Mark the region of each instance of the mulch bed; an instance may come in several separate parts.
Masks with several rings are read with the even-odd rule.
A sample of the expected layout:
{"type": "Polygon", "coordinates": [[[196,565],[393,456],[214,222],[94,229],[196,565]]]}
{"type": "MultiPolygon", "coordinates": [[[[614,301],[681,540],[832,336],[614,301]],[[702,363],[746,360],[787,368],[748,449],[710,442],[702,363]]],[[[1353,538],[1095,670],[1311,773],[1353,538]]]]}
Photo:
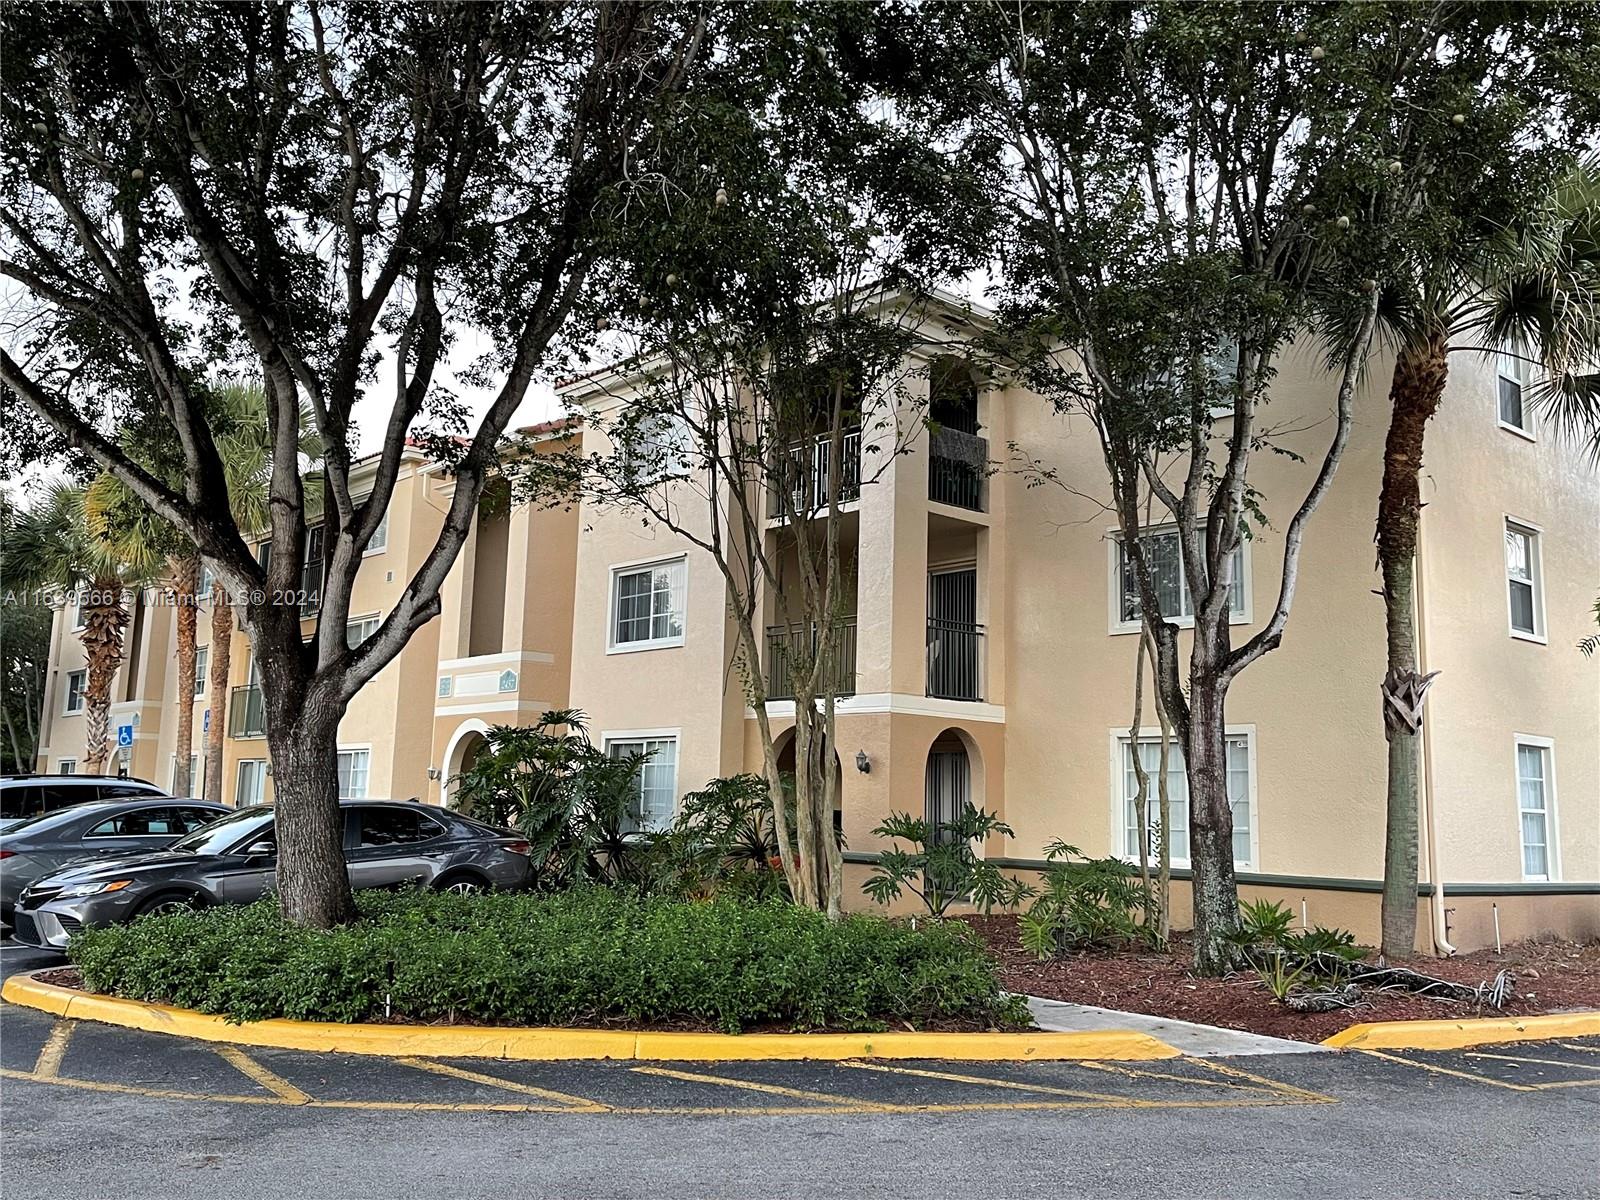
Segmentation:
{"type": "Polygon", "coordinates": [[[1357,1008],[1325,1013],[1297,1013],[1279,1006],[1253,971],[1215,980],[1191,977],[1192,950],[1186,938],[1175,939],[1171,953],[1089,952],[1041,962],[1019,946],[1014,915],[966,918],[984,937],[1000,967],[1003,985],[1010,990],[1040,997],[1166,1017],[1304,1041],[1318,1042],[1353,1024],[1378,1021],[1540,1014],[1581,1009],[1600,1009],[1600,943],[1528,942],[1507,946],[1502,954],[1487,950],[1446,959],[1420,958],[1404,964],[1426,975],[1470,985],[1491,980],[1501,968],[1512,972],[1516,989],[1505,1009],[1480,1012],[1472,1005],[1397,992],[1373,993],[1357,1008]]]}

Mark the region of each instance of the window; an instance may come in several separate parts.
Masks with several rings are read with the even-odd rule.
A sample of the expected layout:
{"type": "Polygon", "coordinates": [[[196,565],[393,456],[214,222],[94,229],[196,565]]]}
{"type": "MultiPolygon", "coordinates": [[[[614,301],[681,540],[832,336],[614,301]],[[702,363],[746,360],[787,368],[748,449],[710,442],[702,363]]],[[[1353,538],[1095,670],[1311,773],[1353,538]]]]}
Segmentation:
{"type": "MultiPolygon", "coordinates": [[[[1194,614],[1193,598],[1189,590],[1183,569],[1179,537],[1176,529],[1143,530],[1140,539],[1152,577],[1163,617],[1180,625],[1192,625],[1194,614]]],[[[1120,633],[1140,629],[1142,607],[1133,565],[1120,539],[1114,536],[1112,540],[1114,571],[1113,579],[1117,581],[1115,630],[1120,633]]],[[[1233,554],[1230,609],[1233,622],[1248,621],[1248,570],[1247,541],[1242,541],[1233,554]]]]}
{"type": "Polygon", "coordinates": [[[64,715],[71,715],[85,711],[86,670],[79,670],[67,673],[64,709],[64,715]]]}
{"type": "Polygon", "coordinates": [[[638,483],[651,484],[682,477],[692,466],[693,433],[681,414],[669,411],[630,414],[630,418],[616,430],[622,445],[624,470],[638,483]]]}
{"type": "Polygon", "coordinates": [[[83,630],[86,626],[85,609],[81,590],[73,594],[72,615],[72,623],[71,627],[74,632],[83,630]]]}
{"type": "Polygon", "coordinates": [[[375,615],[352,619],[347,625],[346,636],[347,645],[351,650],[357,647],[377,630],[381,623],[381,618],[375,615]]]}
{"type": "Polygon", "coordinates": [[[1530,379],[1530,363],[1526,358],[1511,352],[1503,351],[1497,356],[1497,396],[1499,425],[1504,428],[1531,438],[1532,430],[1525,408],[1525,395],[1530,379]]]}
{"type": "Polygon", "coordinates": [[[370,537],[364,555],[373,555],[386,552],[389,528],[389,513],[386,509],[382,518],[370,537]]]}
{"type": "MultiPolygon", "coordinates": [[[[1241,733],[1226,738],[1227,790],[1233,817],[1233,849],[1236,866],[1253,866],[1253,827],[1250,737],[1241,733]]],[[[1186,864],[1190,858],[1189,827],[1189,793],[1182,747],[1173,741],[1168,748],[1167,775],[1171,814],[1170,855],[1174,864],[1186,864]]],[[[1125,735],[1118,738],[1124,856],[1137,859],[1139,831],[1137,808],[1138,780],[1134,769],[1132,744],[1125,735]]],[[[1149,776],[1148,851],[1153,862],[1159,852],[1159,791],[1160,737],[1141,736],[1138,742],[1140,761],[1149,776]]]]}
{"type": "Polygon", "coordinates": [[[665,736],[607,739],[606,748],[610,757],[617,759],[638,755],[647,756],[641,766],[637,782],[638,796],[637,820],[639,829],[657,831],[665,829],[672,821],[676,807],[677,737],[665,736]]]}
{"type": "MultiPolygon", "coordinates": [[[[204,763],[201,755],[192,752],[189,756],[189,782],[187,795],[194,797],[202,796],[204,789],[203,773],[204,763]]],[[[170,780],[169,791],[175,796],[182,794],[177,791],[177,775],[178,757],[174,752],[170,757],[170,780]]]]}
{"type": "Polygon", "coordinates": [[[58,765],[58,774],[63,775],[76,775],[77,760],[69,758],[64,758],[59,760],[58,765]]]}
{"type": "Polygon", "coordinates": [[[193,698],[200,698],[204,696],[206,688],[208,661],[209,656],[208,647],[200,647],[196,650],[193,698]]]}
{"type": "Polygon", "coordinates": [[[1505,525],[1505,553],[1510,625],[1512,635],[1539,641],[1544,641],[1544,625],[1539,536],[1538,530],[1508,520],[1505,525]]]}
{"type": "Polygon", "coordinates": [[[265,797],[266,759],[243,759],[238,765],[235,807],[242,807],[264,803],[265,797]]]}
{"type": "Polygon", "coordinates": [[[203,563],[197,591],[197,595],[202,602],[210,598],[215,583],[216,577],[209,563],[203,563]]]}
{"type": "Polygon", "coordinates": [[[1557,877],[1554,861],[1555,853],[1551,838],[1553,801],[1553,744],[1546,739],[1518,738],[1516,745],[1517,787],[1523,879],[1528,880],[1549,880],[1557,877]]]}
{"type": "Polygon", "coordinates": [[[341,799],[364,799],[367,794],[370,753],[369,749],[338,750],[337,765],[339,795],[341,799]]]}
{"type": "Polygon", "coordinates": [[[383,847],[421,842],[439,836],[444,830],[434,819],[416,811],[386,806],[358,809],[358,846],[363,847],[383,847]]]}
{"type": "Polygon", "coordinates": [[[147,807],[117,815],[92,827],[83,837],[88,838],[174,838],[198,828],[198,824],[190,825],[183,816],[186,811],[167,807],[147,807]]]}
{"type": "Polygon", "coordinates": [[[612,571],[611,650],[634,650],[683,645],[686,580],[686,559],[679,559],[612,571]]]}

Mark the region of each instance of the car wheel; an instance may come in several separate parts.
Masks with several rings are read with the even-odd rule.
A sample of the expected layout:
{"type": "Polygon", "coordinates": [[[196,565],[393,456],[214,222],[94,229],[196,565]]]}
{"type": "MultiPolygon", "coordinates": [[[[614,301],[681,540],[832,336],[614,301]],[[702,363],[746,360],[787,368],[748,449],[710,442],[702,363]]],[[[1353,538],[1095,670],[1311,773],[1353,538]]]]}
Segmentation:
{"type": "Polygon", "coordinates": [[[164,915],[180,912],[189,912],[199,907],[198,899],[187,893],[172,892],[159,895],[147,901],[139,908],[134,916],[164,915]]]}
{"type": "Polygon", "coordinates": [[[472,876],[462,876],[458,875],[442,881],[438,886],[438,890],[443,892],[461,895],[472,895],[481,894],[487,890],[482,880],[472,876]]]}

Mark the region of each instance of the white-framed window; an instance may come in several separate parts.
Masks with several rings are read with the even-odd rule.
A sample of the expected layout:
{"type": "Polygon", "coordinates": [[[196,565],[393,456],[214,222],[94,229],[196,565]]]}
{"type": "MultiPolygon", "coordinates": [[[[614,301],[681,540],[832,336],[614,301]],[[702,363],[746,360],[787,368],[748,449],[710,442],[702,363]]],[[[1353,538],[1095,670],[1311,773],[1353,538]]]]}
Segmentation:
{"type": "Polygon", "coordinates": [[[58,761],[57,773],[61,775],[75,775],[77,772],[77,760],[72,758],[63,758],[58,761]]]}
{"type": "MultiPolygon", "coordinates": [[[[1182,627],[1193,626],[1194,602],[1183,568],[1180,540],[1177,529],[1157,527],[1141,531],[1140,540],[1153,580],[1163,617],[1182,627]]],[[[1132,562],[1119,535],[1113,530],[1108,542],[1110,553],[1111,631],[1115,633],[1135,632],[1141,629],[1142,604],[1132,562]]],[[[1250,568],[1249,541],[1242,539],[1232,556],[1232,579],[1230,587],[1230,623],[1247,623],[1250,619],[1250,568]]]]}
{"type": "Polygon", "coordinates": [[[1535,527],[1507,518],[1504,528],[1506,577],[1510,630],[1514,637],[1545,642],[1540,531],[1535,527]]]}
{"type": "Polygon", "coordinates": [[[63,715],[74,715],[85,711],[86,701],[85,697],[87,674],[87,670],[78,670],[66,673],[63,711],[63,715]]]}
{"type": "Polygon", "coordinates": [[[386,509],[382,518],[371,536],[364,552],[364,556],[376,555],[386,551],[389,533],[389,511],[386,509]]]}
{"type": "Polygon", "coordinates": [[[339,795],[341,799],[363,799],[367,798],[370,755],[370,748],[348,748],[337,751],[337,768],[339,795]]]}
{"type": "Polygon", "coordinates": [[[682,645],[684,641],[687,567],[686,558],[680,557],[651,563],[614,567],[612,571],[608,650],[612,652],[641,650],[682,645]]]}
{"type": "Polygon", "coordinates": [[[683,415],[669,410],[641,414],[616,431],[622,443],[624,469],[634,477],[636,482],[648,484],[682,477],[692,466],[693,434],[683,415]]]}
{"type": "Polygon", "coordinates": [[[676,731],[646,731],[605,736],[604,743],[606,753],[614,759],[635,755],[646,755],[637,779],[638,799],[637,811],[638,827],[643,830],[657,831],[666,829],[672,822],[676,810],[677,796],[676,776],[678,753],[678,735],[676,731]]]}
{"type": "Polygon", "coordinates": [[[178,756],[173,752],[169,757],[169,791],[175,796],[201,797],[204,793],[204,758],[198,753],[190,753],[189,758],[189,789],[187,793],[178,793],[177,788],[177,776],[178,756]]]}
{"type": "Polygon", "coordinates": [[[374,614],[351,619],[347,624],[346,635],[347,646],[352,649],[358,646],[375,632],[381,623],[381,617],[374,614]]]}
{"type": "Polygon", "coordinates": [[[209,563],[203,560],[197,591],[197,596],[202,603],[209,600],[216,580],[215,574],[209,563]]]}
{"type": "Polygon", "coordinates": [[[209,647],[198,647],[196,650],[193,698],[202,698],[206,691],[209,651],[209,647]]]}
{"type": "Polygon", "coordinates": [[[1555,822],[1554,744],[1550,739],[1518,734],[1515,740],[1515,762],[1520,841],[1523,879],[1532,881],[1553,880],[1559,878],[1555,822]]]}
{"type": "MultiPolygon", "coordinates": [[[[1252,731],[1243,727],[1226,735],[1227,790],[1233,818],[1233,848],[1236,867],[1247,869],[1256,866],[1254,748],[1252,731]]],[[[1130,860],[1138,859],[1139,827],[1137,816],[1138,781],[1133,759],[1134,745],[1125,731],[1113,734],[1113,775],[1118,824],[1121,830],[1120,853],[1130,860]]],[[[1187,866],[1190,858],[1190,820],[1188,784],[1182,747],[1175,739],[1168,744],[1167,781],[1170,803],[1170,858],[1175,865],[1187,866]]],[[[1137,744],[1140,761],[1149,777],[1147,824],[1147,845],[1152,862],[1159,853],[1160,732],[1141,731],[1137,744]]]]}
{"type": "Polygon", "coordinates": [[[238,763],[234,804],[237,808],[264,803],[267,761],[263,759],[242,759],[238,763]]]}
{"type": "Polygon", "coordinates": [[[1531,416],[1526,407],[1526,398],[1531,375],[1531,364],[1527,358],[1510,351],[1503,351],[1496,355],[1497,363],[1496,377],[1498,422],[1501,428],[1531,439],[1533,435],[1531,416]]]}

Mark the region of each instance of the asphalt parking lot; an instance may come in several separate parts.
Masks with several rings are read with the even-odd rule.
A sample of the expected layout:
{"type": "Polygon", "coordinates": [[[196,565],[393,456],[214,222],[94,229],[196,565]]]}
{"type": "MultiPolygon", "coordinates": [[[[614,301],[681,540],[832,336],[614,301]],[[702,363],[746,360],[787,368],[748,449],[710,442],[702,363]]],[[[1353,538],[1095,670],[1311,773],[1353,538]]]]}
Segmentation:
{"type": "MultiPolygon", "coordinates": [[[[0,1012],[0,1185],[8,1198],[139,1197],[388,1197],[402,1191],[432,1196],[1022,1196],[1600,1196],[1600,1038],[1433,1053],[1339,1053],[1146,1063],[555,1063],[377,1058],[223,1046],[72,1021],[6,1005],[0,1012]]],[[[44,964],[9,946],[0,952],[7,972],[44,964]]]]}

